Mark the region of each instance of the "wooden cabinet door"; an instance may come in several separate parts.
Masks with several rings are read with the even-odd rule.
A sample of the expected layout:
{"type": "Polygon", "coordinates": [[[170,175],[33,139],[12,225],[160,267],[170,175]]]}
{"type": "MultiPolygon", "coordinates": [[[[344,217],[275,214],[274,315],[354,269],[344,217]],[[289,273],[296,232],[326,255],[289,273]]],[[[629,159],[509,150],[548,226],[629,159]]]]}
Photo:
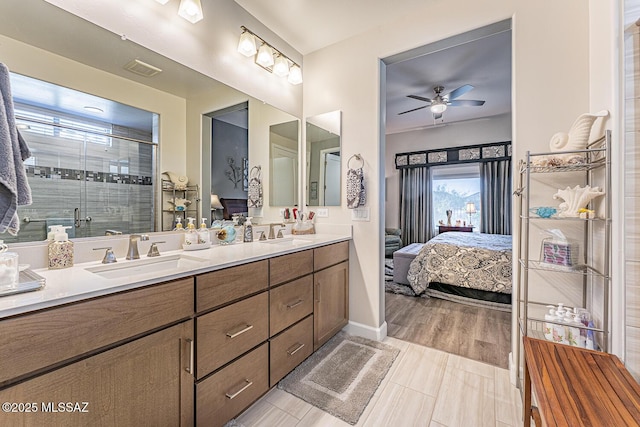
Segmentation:
{"type": "Polygon", "coordinates": [[[348,322],[348,307],[349,303],[348,290],[348,261],[346,261],[315,273],[314,274],[314,351],[316,350],[345,326],[348,322]]]}
{"type": "Polygon", "coordinates": [[[0,391],[0,402],[29,403],[31,412],[3,412],[0,416],[2,426],[126,426],[161,425],[182,426],[193,425],[194,387],[192,360],[193,321],[187,321],[160,331],[0,391]]]}

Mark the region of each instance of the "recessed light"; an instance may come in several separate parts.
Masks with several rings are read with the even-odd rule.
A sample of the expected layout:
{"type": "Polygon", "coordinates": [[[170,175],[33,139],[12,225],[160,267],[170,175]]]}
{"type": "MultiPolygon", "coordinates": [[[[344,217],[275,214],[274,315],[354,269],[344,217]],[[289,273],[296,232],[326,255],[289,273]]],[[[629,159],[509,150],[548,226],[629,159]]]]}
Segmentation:
{"type": "Polygon", "coordinates": [[[97,113],[103,113],[104,111],[100,108],[92,106],[85,106],[84,109],[90,112],[97,113]]]}

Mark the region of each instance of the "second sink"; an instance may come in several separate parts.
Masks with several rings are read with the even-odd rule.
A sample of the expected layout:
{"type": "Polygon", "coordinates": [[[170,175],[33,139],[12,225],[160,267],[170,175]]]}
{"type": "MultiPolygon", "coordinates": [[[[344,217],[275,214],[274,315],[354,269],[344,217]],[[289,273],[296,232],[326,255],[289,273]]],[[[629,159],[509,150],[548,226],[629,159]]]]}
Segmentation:
{"type": "Polygon", "coordinates": [[[152,273],[160,275],[167,272],[171,272],[182,269],[191,269],[199,267],[209,260],[182,254],[170,255],[125,262],[95,266],[86,268],[87,271],[109,279],[128,277],[139,275],[152,273]]]}

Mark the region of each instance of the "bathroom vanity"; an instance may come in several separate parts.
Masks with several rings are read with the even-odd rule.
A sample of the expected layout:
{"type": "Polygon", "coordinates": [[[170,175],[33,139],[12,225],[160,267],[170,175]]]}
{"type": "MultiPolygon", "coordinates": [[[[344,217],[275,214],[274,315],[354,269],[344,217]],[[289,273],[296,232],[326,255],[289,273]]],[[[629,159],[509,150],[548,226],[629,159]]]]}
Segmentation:
{"type": "MultiPolygon", "coordinates": [[[[44,301],[38,293],[24,294],[0,309],[0,400],[11,404],[0,415],[1,425],[71,426],[76,425],[184,425],[221,426],[249,406],[348,323],[348,278],[349,236],[315,236],[297,245],[255,243],[207,249],[210,261],[194,269],[155,278],[95,278],[96,283],[113,283],[112,287],[73,297],[44,301]]],[[[88,276],[85,265],[67,269],[65,276],[69,282],[85,281],[88,276]]],[[[48,279],[49,294],[57,284],[48,279]]]]}

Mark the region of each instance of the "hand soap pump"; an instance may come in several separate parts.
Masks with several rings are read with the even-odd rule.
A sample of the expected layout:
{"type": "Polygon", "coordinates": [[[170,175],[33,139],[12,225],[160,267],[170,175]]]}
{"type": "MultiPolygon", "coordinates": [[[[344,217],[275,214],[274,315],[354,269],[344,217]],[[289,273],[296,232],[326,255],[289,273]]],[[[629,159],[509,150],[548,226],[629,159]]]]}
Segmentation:
{"type": "Polygon", "coordinates": [[[48,269],[59,269],[71,267],[73,266],[73,260],[74,254],[73,243],[68,239],[68,235],[65,230],[72,227],[70,226],[64,227],[60,226],[54,235],[54,240],[48,243],[48,269]]]}
{"type": "Polygon", "coordinates": [[[244,232],[243,234],[244,238],[244,242],[253,242],[253,227],[251,221],[252,217],[247,217],[247,219],[244,225],[244,232]]]}
{"type": "Polygon", "coordinates": [[[553,323],[556,319],[556,310],[554,305],[548,305],[549,311],[548,313],[544,315],[544,319],[550,322],[544,322],[544,329],[543,333],[545,338],[550,341],[553,341],[553,335],[554,323],[553,323]]]}
{"type": "Polygon", "coordinates": [[[187,227],[185,238],[185,244],[188,245],[197,244],[198,242],[198,234],[195,228],[195,226],[193,222],[195,218],[187,218],[188,222],[187,227]]]}
{"type": "Polygon", "coordinates": [[[173,230],[174,231],[184,231],[183,225],[182,224],[181,219],[180,217],[176,217],[176,224],[173,230]]]}
{"type": "Polygon", "coordinates": [[[207,227],[205,222],[207,218],[202,218],[200,226],[198,230],[198,243],[201,244],[210,244],[211,242],[209,229],[207,227]]]}

